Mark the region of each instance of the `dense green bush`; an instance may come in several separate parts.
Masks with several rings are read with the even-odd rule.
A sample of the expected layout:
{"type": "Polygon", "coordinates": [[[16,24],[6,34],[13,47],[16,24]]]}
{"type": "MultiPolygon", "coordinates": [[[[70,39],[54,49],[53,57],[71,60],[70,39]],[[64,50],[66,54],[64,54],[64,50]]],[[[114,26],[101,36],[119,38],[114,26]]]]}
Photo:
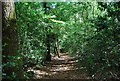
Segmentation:
{"type": "MultiPolygon", "coordinates": [[[[67,32],[66,39],[63,44],[68,52],[69,53],[77,57],[79,61],[78,65],[85,67],[84,69],[88,71],[89,76],[90,76],[93,78],[97,78],[101,79],[106,78],[119,78],[119,69],[118,69],[120,66],[119,61],[120,63],[120,50],[119,52],[120,44],[119,46],[120,35],[119,30],[120,32],[119,25],[120,27],[119,21],[118,12],[120,12],[118,5],[120,3],[98,3],[97,7],[97,12],[94,12],[94,18],[90,19],[86,19],[86,22],[76,23],[66,27],[70,28],[67,30],[67,32]],[[97,13],[98,11],[98,15],[97,13]],[[106,6],[108,7],[105,7],[106,6]]],[[[91,17],[93,15],[92,13],[91,17]]],[[[88,11],[90,10],[85,10],[88,11]]]]}

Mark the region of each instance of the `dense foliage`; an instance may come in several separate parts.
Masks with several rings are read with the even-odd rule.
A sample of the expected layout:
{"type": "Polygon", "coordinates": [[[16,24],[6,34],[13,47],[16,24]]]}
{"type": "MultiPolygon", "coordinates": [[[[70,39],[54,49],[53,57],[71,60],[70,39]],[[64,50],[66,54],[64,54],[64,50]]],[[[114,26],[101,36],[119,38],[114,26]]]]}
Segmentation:
{"type": "MultiPolygon", "coordinates": [[[[51,2],[46,4],[47,7],[45,9],[43,3],[33,2],[16,2],[15,5],[17,21],[18,32],[19,42],[19,49],[18,53],[22,56],[24,64],[24,68],[29,67],[36,65],[41,65],[43,60],[46,58],[46,53],[47,43],[46,43],[49,38],[47,38],[47,34],[56,34],[58,39],[59,49],[60,47],[61,52],[65,52],[75,57],[79,60],[77,64],[84,68],[80,68],[78,69],[85,70],[86,70],[89,76],[93,78],[97,78],[101,79],[106,78],[118,78],[120,74],[119,72],[120,64],[120,32],[119,34],[120,28],[120,14],[120,2],[100,3],[102,2],[58,2],[60,3],[55,2],[51,2]]],[[[54,42],[52,40],[51,45],[51,53],[53,53],[53,46],[54,42]]]]}
{"type": "MultiPolygon", "coordinates": [[[[115,77],[117,78],[119,74],[120,50],[120,44],[119,46],[120,40],[120,32],[119,34],[120,29],[119,26],[120,26],[118,13],[119,14],[120,12],[119,7],[119,3],[87,3],[85,4],[84,2],[83,8],[82,7],[78,7],[78,5],[77,4],[77,9],[81,8],[81,9],[85,9],[86,11],[82,13],[88,15],[86,16],[81,15],[80,11],[77,12],[80,13],[77,21],[73,23],[68,25],[66,31],[66,35],[67,37],[65,38],[64,45],[66,49],[69,53],[74,55],[78,58],[79,62],[79,65],[85,67],[83,69],[87,70],[90,76],[94,78],[100,78],[98,79],[107,78],[111,78],[115,77]],[[82,22],[79,22],[79,19],[82,18],[82,22]],[[86,17],[88,18],[83,18],[86,17]],[[92,5],[93,4],[95,5],[92,5]],[[92,8],[89,8],[90,7],[92,8]],[[90,14],[91,13],[93,14],[90,14]]],[[[81,4],[83,4],[82,2],[81,4]]]]}

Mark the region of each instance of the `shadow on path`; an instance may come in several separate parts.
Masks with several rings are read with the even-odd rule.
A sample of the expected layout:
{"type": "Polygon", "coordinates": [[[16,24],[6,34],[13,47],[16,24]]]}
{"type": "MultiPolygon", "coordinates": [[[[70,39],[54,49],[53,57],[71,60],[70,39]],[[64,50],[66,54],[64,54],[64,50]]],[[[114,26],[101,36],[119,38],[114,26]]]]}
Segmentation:
{"type": "Polygon", "coordinates": [[[88,78],[85,73],[85,72],[80,71],[76,65],[75,66],[76,62],[79,62],[76,60],[74,60],[74,57],[69,56],[63,53],[60,54],[61,57],[60,58],[56,57],[58,56],[52,57],[52,61],[46,64],[46,66],[41,67],[37,68],[33,68],[35,69],[33,70],[35,75],[34,79],[88,79],[88,78]]]}

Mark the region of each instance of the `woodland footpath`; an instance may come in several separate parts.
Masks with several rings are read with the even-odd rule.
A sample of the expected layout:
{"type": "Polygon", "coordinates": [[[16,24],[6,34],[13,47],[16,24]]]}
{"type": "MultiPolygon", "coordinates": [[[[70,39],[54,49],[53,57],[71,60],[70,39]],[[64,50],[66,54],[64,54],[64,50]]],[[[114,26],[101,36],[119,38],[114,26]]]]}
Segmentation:
{"type": "Polygon", "coordinates": [[[2,61],[3,74],[2,72],[3,79],[11,79],[9,80],[18,79],[75,79],[101,79],[99,80],[108,79],[119,79],[120,77],[120,19],[120,2],[13,2],[13,0],[9,0],[12,2],[3,2],[2,5],[2,34],[3,32],[2,41],[2,50],[3,52],[2,57],[3,63],[2,61]]]}

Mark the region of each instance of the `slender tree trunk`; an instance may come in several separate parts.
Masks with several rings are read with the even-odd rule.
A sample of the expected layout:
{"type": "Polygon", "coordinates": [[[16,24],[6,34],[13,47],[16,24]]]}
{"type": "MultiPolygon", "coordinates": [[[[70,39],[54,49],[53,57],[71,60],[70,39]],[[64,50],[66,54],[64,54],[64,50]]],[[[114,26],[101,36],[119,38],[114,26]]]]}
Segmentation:
{"type": "MultiPolygon", "coordinates": [[[[51,61],[51,55],[50,55],[50,41],[49,40],[47,41],[47,55],[46,55],[46,61],[51,61]]],[[[49,39],[49,38],[48,38],[49,39]]]]}
{"type": "Polygon", "coordinates": [[[54,43],[55,43],[54,46],[54,52],[60,59],[60,53],[58,44],[57,41],[58,43],[57,39],[54,43]]]}
{"type": "MultiPolygon", "coordinates": [[[[50,39],[50,37],[48,33],[46,36],[46,42],[47,50],[46,61],[51,61],[50,48],[51,44],[49,43],[51,43],[49,39],[50,39]]],[[[43,2],[43,6],[45,13],[43,14],[47,14],[47,7],[48,9],[47,4],[46,2],[43,2]]],[[[45,30],[48,31],[48,30],[49,29],[45,30]]]]}
{"type": "Polygon", "coordinates": [[[3,60],[3,64],[8,64],[8,66],[4,67],[3,68],[3,73],[7,74],[5,75],[11,77],[12,79],[13,75],[17,77],[13,78],[14,79],[24,78],[23,77],[22,62],[22,60],[18,54],[17,55],[18,45],[18,36],[16,24],[16,19],[15,15],[14,2],[13,0],[10,0],[10,2],[3,2],[2,5],[2,15],[3,13],[2,20],[3,20],[2,23],[3,23],[2,26],[3,27],[2,32],[3,38],[3,42],[2,42],[4,46],[3,49],[3,56],[4,56],[3,60]]]}

